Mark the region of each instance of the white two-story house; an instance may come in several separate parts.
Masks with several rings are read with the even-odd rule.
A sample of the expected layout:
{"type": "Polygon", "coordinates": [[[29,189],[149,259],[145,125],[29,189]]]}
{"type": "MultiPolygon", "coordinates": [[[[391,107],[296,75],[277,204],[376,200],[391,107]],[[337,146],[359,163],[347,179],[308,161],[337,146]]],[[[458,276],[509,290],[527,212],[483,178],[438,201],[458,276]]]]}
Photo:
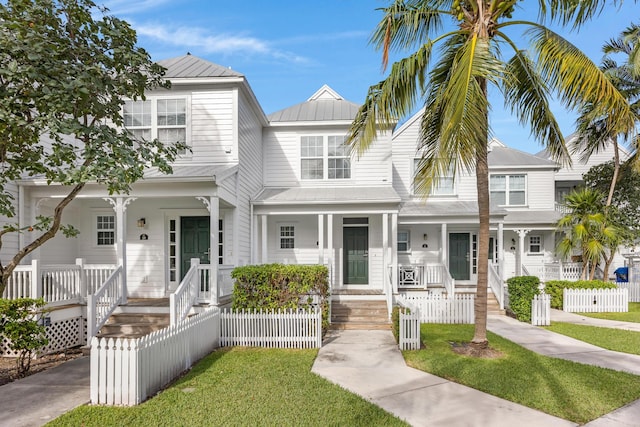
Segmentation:
{"type": "MultiPolygon", "coordinates": [[[[214,290],[235,265],[269,263],[327,264],[333,293],[392,296],[403,291],[474,292],[477,279],[477,239],[478,221],[474,171],[459,170],[455,175],[441,177],[427,200],[415,196],[412,185],[419,128],[419,113],[391,132],[382,130],[369,150],[360,157],[350,154],[343,141],[359,107],[325,85],[304,102],[266,116],[244,75],[191,55],[160,61],[173,87],[149,92],[145,101],[127,101],[123,112],[127,128],[136,134],[168,141],[181,139],[191,148],[173,164],[173,174],[166,176],[150,169],[128,194],[109,195],[103,186],[89,184],[64,214],[64,221],[81,230],[77,238],[56,237],[31,256],[44,264],[68,264],[81,257],[88,263],[123,265],[129,297],[150,298],[168,296],[179,284],[195,257],[206,267],[202,280],[214,290]]],[[[555,260],[556,191],[561,171],[553,160],[512,149],[496,140],[490,142],[491,246],[489,251],[492,278],[499,281],[515,275],[540,273],[543,263],[555,260]]],[[[15,183],[20,224],[30,224],[37,215],[49,215],[56,200],[65,194],[66,188],[31,179],[15,183]]],[[[24,233],[4,245],[3,258],[33,237],[24,233]]]]}

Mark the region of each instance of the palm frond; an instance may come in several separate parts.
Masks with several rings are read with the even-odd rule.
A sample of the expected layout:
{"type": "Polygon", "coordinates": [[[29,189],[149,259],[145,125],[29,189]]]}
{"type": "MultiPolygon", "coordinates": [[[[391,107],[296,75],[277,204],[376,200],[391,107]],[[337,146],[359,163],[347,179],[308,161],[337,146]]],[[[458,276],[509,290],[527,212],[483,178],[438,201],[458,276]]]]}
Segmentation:
{"type": "Polygon", "coordinates": [[[415,105],[418,98],[422,96],[425,76],[429,63],[432,51],[432,43],[426,43],[414,54],[397,62],[393,65],[389,76],[384,80],[370,87],[364,102],[360,108],[347,134],[347,143],[359,155],[365,152],[376,137],[379,128],[386,129],[392,128],[399,119],[407,115],[415,105]]]}
{"type": "Polygon", "coordinates": [[[544,81],[537,72],[534,64],[525,51],[516,50],[514,57],[507,63],[505,75],[502,86],[505,98],[505,103],[517,116],[521,125],[530,124],[532,135],[544,144],[554,160],[570,167],[571,161],[560,127],[550,108],[548,100],[549,94],[549,89],[544,81]]]}
{"type": "Polygon", "coordinates": [[[594,106],[592,117],[606,117],[607,127],[619,134],[629,135],[634,132],[636,117],[625,98],[598,67],[584,54],[577,48],[565,39],[548,29],[540,26],[536,26],[526,32],[532,39],[532,46],[535,50],[537,55],[542,77],[553,88],[558,91],[562,101],[570,108],[575,109],[585,104],[590,104],[594,106]]]}
{"type": "Polygon", "coordinates": [[[569,25],[575,29],[599,14],[608,3],[603,0],[582,0],[578,1],[572,0],[539,0],[540,12],[540,21],[543,22],[548,17],[553,22],[557,22],[565,26],[569,25]]]}

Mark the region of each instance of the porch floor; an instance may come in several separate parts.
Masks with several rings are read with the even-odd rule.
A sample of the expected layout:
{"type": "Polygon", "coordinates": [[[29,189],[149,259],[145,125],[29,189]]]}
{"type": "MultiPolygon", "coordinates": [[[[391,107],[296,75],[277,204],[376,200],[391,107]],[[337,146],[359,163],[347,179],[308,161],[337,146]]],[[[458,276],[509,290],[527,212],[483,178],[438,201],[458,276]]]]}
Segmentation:
{"type": "Polygon", "coordinates": [[[170,298],[127,298],[127,303],[123,306],[130,307],[169,307],[170,303],[170,298]]]}

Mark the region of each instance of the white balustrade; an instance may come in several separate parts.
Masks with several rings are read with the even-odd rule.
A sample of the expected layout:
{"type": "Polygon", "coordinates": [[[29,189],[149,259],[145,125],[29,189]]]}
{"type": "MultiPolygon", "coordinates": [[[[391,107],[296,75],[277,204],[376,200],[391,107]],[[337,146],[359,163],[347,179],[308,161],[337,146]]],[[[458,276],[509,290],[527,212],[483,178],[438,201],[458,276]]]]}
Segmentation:
{"type": "Polygon", "coordinates": [[[117,306],[123,302],[124,294],[123,285],[123,266],[119,266],[109,277],[101,287],[97,290],[95,294],[89,295],[87,305],[88,339],[94,337],[105,323],[117,306]]]}
{"type": "Polygon", "coordinates": [[[501,310],[505,309],[504,308],[504,282],[502,281],[493,265],[494,264],[489,263],[488,268],[488,282],[491,289],[495,297],[499,304],[501,310]]]}
{"type": "Polygon", "coordinates": [[[191,259],[191,266],[178,287],[170,296],[170,324],[175,325],[185,319],[191,310],[198,297],[198,290],[201,284],[200,273],[211,271],[208,269],[199,269],[200,263],[198,257],[191,259]]]}

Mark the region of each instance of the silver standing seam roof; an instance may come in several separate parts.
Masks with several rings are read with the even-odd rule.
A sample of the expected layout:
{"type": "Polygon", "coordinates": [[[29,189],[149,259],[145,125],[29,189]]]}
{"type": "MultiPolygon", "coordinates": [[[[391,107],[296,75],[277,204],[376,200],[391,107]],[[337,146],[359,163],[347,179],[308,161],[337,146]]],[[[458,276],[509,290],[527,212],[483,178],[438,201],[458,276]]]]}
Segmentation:
{"type": "Polygon", "coordinates": [[[326,84],[306,101],[273,113],[267,116],[270,122],[306,122],[329,121],[353,121],[360,106],[344,99],[329,87],[326,84]]]}
{"type": "Polygon", "coordinates": [[[265,188],[252,200],[256,204],[303,204],[310,203],[333,204],[351,204],[374,203],[399,203],[401,199],[392,187],[388,186],[384,187],[321,187],[315,188],[301,187],[279,188],[265,188]]]}
{"type": "Polygon", "coordinates": [[[490,167],[500,168],[501,166],[506,167],[514,166],[533,167],[545,167],[554,168],[558,167],[556,162],[531,154],[505,146],[503,147],[497,146],[491,148],[491,150],[488,154],[488,163],[490,167]]]}
{"type": "MultiPolygon", "coordinates": [[[[477,217],[478,213],[478,205],[476,201],[434,201],[414,200],[405,202],[401,204],[399,214],[402,216],[415,216],[436,217],[459,216],[468,216],[477,217]]],[[[490,215],[504,216],[508,213],[504,208],[491,206],[490,215]]]]}
{"type": "Polygon", "coordinates": [[[165,76],[164,77],[168,79],[173,78],[189,78],[234,77],[244,77],[244,75],[229,68],[226,68],[188,53],[185,55],[173,58],[157,61],[158,64],[166,68],[165,76]]]}

